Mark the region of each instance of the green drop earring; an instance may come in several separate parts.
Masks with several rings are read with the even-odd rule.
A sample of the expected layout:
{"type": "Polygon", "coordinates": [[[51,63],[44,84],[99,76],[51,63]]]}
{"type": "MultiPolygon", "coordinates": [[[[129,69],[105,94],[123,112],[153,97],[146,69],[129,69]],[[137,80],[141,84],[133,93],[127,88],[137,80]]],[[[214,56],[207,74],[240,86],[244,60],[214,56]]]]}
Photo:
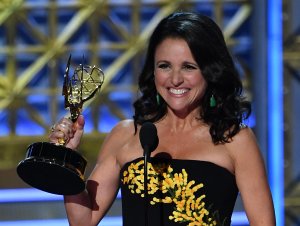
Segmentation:
{"type": "Polygon", "coordinates": [[[157,105],[160,105],[160,96],[157,92],[156,97],[157,105]]]}
{"type": "Polygon", "coordinates": [[[212,95],[210,98],[210,107],[216,107],[216,100],[213,94],[212,95]]]}

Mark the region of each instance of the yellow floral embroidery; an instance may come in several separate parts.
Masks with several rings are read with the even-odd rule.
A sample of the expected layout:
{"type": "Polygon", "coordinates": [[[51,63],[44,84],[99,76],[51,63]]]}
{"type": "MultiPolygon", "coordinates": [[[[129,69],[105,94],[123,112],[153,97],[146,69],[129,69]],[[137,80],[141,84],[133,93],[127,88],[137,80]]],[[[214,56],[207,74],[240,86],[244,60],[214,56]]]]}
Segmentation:
{"type": "MultiPolygon", "coordinates": [[[[187,223],[188,226],[210,226],[217,225],[217,222],[212,217],[207,209],[206,210],[204,199],[206,195],[202,195],[199,197],[195,197],[195,193],[204,186],[202,183],[196,185],[194,180],[188,182],[188,175],[184,168],[180,173],[173,173],[173,168],[167,164],[161,163],[153,165],[148,162],[148,194],[154,195],[150,202],[153,206],[157,203],[174,203],[175,207],[169,219],[178,222],[187,223]],[[157,191],[161,191],[166,196],[163,198],[158,198],[154,196],[157,191]]],[[[144,166],[143,168],[144,161],[142,160],[136,163],[131,163],[126,171],[123,172],[123,178],[122,180],[123,184],[128,184],[128,187],[132,193],[138,194],[142,197],[144,197],[144,166]]]]}

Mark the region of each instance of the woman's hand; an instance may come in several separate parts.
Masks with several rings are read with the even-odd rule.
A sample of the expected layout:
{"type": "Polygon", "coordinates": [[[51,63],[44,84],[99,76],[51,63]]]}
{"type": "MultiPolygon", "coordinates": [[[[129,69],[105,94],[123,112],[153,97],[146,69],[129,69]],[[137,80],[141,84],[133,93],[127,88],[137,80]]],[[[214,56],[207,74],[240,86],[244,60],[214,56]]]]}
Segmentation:
{"type": "Polygon", "coordinates": [[[79,147],[80,141],[84,131],[84,122],[85,124],[84,118],[81,114],[74,124],[70,119],[66,118],[63,118],[60,120],[53,127],[52,125],[52,130],[49,136],[49,139],[51,143],[59,144],[63,144],[67,147],[75,150],[79,147]]]}

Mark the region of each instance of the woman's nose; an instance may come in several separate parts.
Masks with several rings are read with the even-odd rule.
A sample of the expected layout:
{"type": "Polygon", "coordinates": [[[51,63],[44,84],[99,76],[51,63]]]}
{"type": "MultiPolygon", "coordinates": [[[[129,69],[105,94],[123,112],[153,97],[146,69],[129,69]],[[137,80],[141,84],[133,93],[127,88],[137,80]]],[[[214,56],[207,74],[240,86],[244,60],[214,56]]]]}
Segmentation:
{"type": "Polygon", "coordinates": [[[180,70],[174,70],[172,73],[171,81],[174,86],[178,86],[183,83],[184,79],[184,78],[180,70]]]}

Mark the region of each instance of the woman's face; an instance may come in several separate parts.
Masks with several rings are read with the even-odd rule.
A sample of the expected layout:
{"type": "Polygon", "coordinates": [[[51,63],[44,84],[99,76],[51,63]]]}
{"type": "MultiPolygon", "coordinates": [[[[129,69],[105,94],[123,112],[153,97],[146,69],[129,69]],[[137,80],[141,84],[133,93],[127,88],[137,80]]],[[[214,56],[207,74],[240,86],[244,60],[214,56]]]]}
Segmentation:
{"type": "Polygon", "coordinates": [[[199,101],[204,94],[207,84],[198,65],[193,57],[188,45],[185,40],[176,38],[167,38],[157,46],[155,53],[154,60],[155,65],[154,66],[155,84],[158,92],[166,102],[169,108],[171,108],[174,112],[186,114],[190,112],[199,106],[199,101]]]}

